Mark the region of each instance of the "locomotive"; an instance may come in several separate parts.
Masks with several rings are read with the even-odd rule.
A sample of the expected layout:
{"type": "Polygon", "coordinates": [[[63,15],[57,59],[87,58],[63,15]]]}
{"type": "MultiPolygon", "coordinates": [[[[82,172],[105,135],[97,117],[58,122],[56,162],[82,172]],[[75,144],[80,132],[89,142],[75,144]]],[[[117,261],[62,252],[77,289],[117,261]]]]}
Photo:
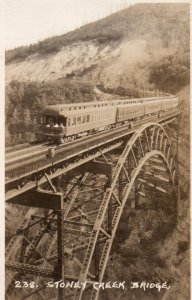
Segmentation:
{"type": "Polygon", "coordinates": [[[126,123],[133,124],[133,122],[142,118],[154,115],[160,116],[160,114],[170,111],[178,107],[178,100],[176,97],[169,95],[159,97],[144,98],[136,99],[124,98],[114,100],[100,101],[86,102],[71,104],[65,104],[49,105],[45,108],[40,117],[40,125],[37,133],[38,139],[42,141],[49,140],[61,143],[86,135],[96,132],[113,128],[120,126],[126,123]]]}

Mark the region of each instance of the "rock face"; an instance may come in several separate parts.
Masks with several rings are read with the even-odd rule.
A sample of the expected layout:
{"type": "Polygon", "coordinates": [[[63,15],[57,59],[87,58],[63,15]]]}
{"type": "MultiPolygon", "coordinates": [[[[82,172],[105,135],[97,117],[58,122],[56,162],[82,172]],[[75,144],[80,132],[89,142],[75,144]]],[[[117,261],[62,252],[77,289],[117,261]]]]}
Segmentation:
{"type": "Polygon", "coordinates": [[[147,74],[145,66],[152,60],[154,60],[154,56],[147,50],[146,40],[122,41],[120,44],[113,41],[102,45],[95,40],[91,40],[85,42],[81,41],[65,46],[58,52],[54,54],[45,55],[35,54],[31,55],[22,61],[14,61],[6,66],[6,83],[10,82],[11,80],[28,81],[44,81],[55,80],[61,78],[67,78],[69,79],[80,78],[86,81],[95,82],[100,82],[114,86],[115,85],[129,78],[134,77],[133,75],[136,67],[138,67],[137,77],[143,77],[142,81],[146,81],[147,74]]]}

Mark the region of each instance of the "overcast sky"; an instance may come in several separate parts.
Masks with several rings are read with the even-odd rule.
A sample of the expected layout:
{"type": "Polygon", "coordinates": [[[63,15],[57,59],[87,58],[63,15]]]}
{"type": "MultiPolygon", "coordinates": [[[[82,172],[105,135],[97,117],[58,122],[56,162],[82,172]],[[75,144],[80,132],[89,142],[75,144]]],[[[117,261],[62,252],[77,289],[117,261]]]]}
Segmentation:
{"type": "Polygon", "coordinates": [[[130,4],[130,0],[4,0],[5,8],[5,45],[6,49],[13,48],[17,46],[30,44],[54,35],[59,35],[64,33],[84,24],[88,21],[91,21],[99,19],[130,4]]]}

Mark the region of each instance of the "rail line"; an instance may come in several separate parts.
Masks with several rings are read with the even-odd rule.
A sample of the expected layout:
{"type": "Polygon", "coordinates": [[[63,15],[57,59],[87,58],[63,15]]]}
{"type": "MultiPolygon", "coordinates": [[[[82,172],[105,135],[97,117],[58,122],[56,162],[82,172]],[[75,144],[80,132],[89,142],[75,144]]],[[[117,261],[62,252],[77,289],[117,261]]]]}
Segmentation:
{"type": "MultiPolygon", "coordinates": [[[[30,162],[32,160],[30,159],[35,159],[41,156],[41,158],[42,158],[47,155],[48,148],[50,147],[50,143],[43,143],[45,144],[35,145],[28,145],[26,143],[24,149],[19,149],[13,152],[9,152],[5,157],[6,170],[10,170],[10,167],[16,167],[21,166],[20,163],[24,165],[26,161],[30,162]]],[[[68,150],[68,146],[73,147],[78,143],[85,142],[91,139],[92,137],[97,138],[103,135],[104,138],[107,137],[108,133],[115,133],[120,131],[124,129],[125,128],[129,130],[130,130],[129,126],[131,126],[129,124],[125,124],[121,126],[113,129],[107,130],[89,135],[84,137],[82,137],[73,141],[69,141],[64,144],[56,145],[57,144],[53,145],[55,149],[56,153],[61,149],[62,151],[67,146],[66,150],[68,150]]],[[[156,116],[152,116],[133,122],[134,127],[145,122],[156,120],[156,116]]],[[[168,117],[170,113],[166,113],[163,117],[168,117]]]]}
{"type": "MultiPolygon", "coordinates": [[[[134,124],[134,128],[130,129],[129,130],[128,125],[121,128],[111,130],[108,132],[97,134],[97,136],[85,137],[75,141],[67,145],[59,145],[56,149],[54,158],[47,157],[47,149],[46,153],[33,155],[33,157],[29,157],[24,160],[22,159],[13,164],[6,166],[5,176],[6,180],[5,182],[6,190],[6,201],[13,197],[30,190],[37,186],[37,180],[39,185],[45,183],[47,180],[44,174],[48,172],[50,180],[59,176],[64,173],[74,169],[79,166],[100,156],[100,148],[105,153],[109,151],[109,149],[116,149],[123,143],[123,139],[134,134],[135,130],[147,122],[144,120],[134,124]]],[[[157,120],[151,117],[151,121],[158,121],[158,123],[162,125],[171,122],[181,113],[178,109],[165,116],[163,116],[157,120]]]]}
{"type": "Polygon", "coordinates": [[[17,145],[13,146],[10,146],[5,148],[5,153],[7,153],[11,152],[15,150],[23,149],[29,146],[29,143],[26,143],[17,145]]]}
{"type": "Polygon", "coordinates": [[[14,151],[10,151],[7,153],[5,153],[5,161],[7,162],[11,162],[17,160],[17,157],[22,157],[31,155],[34,152],[38,151],[40,149],[48,148],[46,147],[50,144],[46,143],[39,143],[35,145],[27,144],[22,148],[18,148],[20,149],[14,151]]]}

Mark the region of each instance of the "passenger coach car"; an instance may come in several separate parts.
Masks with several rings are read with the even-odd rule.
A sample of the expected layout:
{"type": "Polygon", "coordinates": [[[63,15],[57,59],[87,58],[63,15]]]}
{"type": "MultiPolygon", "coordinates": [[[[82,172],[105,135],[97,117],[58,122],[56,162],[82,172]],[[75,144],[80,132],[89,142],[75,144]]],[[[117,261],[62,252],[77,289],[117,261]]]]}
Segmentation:
{"type": "Polygon", "coordinates": [[[58,142],[62,142],[95,132],[119,126],[126,122],[130,122],[155,114],[164,113],[177,107],[178,105],[178,99],[173,96],[163,96],[165,97],[152,98],[130,99],[125,98],[109,101],[99,101],[83,103],[51,105],[47,106],[41,115],[40,119],[41,119],[39,128],[37,134],[39,140],[53,140],[58,142]]]}

